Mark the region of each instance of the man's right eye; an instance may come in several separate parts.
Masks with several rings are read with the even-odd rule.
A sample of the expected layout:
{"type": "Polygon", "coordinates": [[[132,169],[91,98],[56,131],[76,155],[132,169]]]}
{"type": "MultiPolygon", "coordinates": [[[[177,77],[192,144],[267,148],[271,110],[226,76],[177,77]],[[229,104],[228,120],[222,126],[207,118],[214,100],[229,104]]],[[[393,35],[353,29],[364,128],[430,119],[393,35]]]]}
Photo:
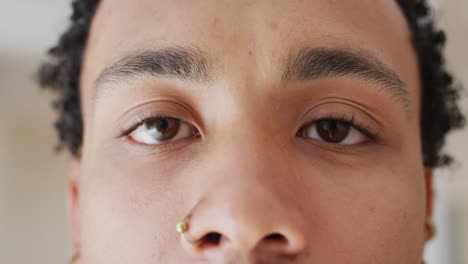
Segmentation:
{"type": "Polygon", "coordinates": [[[192,137],[197,136],[199,133],[197,129],[188,123],[176,118],[168,117],[153,117],[140,122],[133,131],[128,134],[128,137],[133,141],[141,144],[148,145],[155,145],[160,144],[166,142],[170,142],[192,137]]]}

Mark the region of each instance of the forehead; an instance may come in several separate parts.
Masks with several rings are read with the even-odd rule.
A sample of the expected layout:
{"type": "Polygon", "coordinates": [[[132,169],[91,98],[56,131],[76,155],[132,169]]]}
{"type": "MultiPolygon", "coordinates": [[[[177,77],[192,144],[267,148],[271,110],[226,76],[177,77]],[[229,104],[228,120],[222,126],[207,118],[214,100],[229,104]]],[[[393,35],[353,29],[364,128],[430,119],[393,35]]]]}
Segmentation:
{"type": "Polygon", "coordinates": [[[224,65],[224,72],[229,74],[232,78],[253,75],[257,78],[267,78],[277,72],[276,65],[288,50],[304,46],[315,47],[348,47],[368,50],[384,63],[388,65],[411,87],[418,87],[414,54],[410,42],[410,34],[403,15],[394,0],[349,0],[345,1],[317,0],[302,1],[298,0],[206,0],[202,1],[184,0],[103,0],[100,5],[94,19],[86,52],[81,84],[84,101],[91,96],[92,85],[100,72],[118,59],[134,51],[150,49],[155,46],[194,45],[209,52],[209,56],[219,61],[219,65],[224,65]]]}

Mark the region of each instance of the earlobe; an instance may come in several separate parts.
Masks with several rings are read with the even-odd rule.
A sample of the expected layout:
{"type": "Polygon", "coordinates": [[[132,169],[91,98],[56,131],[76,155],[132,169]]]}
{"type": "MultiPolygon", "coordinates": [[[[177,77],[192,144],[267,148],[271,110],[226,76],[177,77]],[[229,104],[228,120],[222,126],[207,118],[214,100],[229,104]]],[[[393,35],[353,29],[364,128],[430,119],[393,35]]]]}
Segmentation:
{"type": "Polygon", "coordinates": [[[78,255],[80,251],[80,231],[79,218],[80,214],[79,197],[79,182],[81,171],[81,161],[77,158],[71,158],[68,167],[67,171],[68,185],[68,203],[70,222],[71,228],[72,244],[72,248],[74,255],[78,255]]]}

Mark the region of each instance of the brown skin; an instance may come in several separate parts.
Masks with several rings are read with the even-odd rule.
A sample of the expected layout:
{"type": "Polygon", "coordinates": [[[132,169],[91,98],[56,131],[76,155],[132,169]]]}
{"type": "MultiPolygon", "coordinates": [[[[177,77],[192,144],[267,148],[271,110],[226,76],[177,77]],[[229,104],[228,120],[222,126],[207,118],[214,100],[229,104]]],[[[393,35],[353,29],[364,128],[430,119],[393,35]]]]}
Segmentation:
{"type": "Polygon", "coordinates": [[[431,217],[432,199],[431,171],[423,167],[419,124],[420,88],[415,54],[410,43],[410,34],[403,16],[396,3],[386,0],[241,1],[143,0],[106,0],[101,3],[92,26],[81,78],[85,133],[81,159],[72,160],[70,168],[70,194],[74,247],[81,264],[114,263],[292,263],[419,264],[427,234],[426,221],[431,217]],[[376,83],[345,77],[283,83],[280,79],[284,57],[292,50],[303,47],[366,50],[397,74],[408,88],[410,107],[407,111],[376,83]],[[130,81],[116,81],[96,99],[94,82],[101,72],[119,59],[137,51],[175,46],[197,46],[211,59],[214,79],[206,84],[140,75],[130,81]],[[170,142],[164,150],[138,143],[130,136],[118,137],[120,129],[147,112],[168,115],[183,120],[199,131],[199,136],[170,142]],[[297,131],[315,116],[345,115],[349,113],[370,129],[378,132],[378,141],[346,146],[297,136],[297,131]],[[211,231],[222,235],[220,243],[194,246],[183,240],[175,231],[175,223],[191,211],[189,235],[197,240],[211,231]],[[282,239],[265,239],[270,234],[280,234],[282,239]]]}

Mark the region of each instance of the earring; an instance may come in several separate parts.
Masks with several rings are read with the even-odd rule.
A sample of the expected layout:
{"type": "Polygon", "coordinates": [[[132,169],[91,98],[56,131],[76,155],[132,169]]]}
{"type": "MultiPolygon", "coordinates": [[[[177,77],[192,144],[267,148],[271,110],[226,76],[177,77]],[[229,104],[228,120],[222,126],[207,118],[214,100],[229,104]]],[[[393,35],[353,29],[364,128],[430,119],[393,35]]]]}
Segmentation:
{"type": "MultiPolygon", "coordinates": [[[[432,240],[435,236],[437,232],[436,227],[432,219],[428,219],[425,224],[428,232],[428,240],[432,240]]],[[[426,264],[426,263],[423,259],[421,263],[422,264],[426,264]]]]}
{"type": "Polygon", "coordinates": [[[426,228],[428,231],[429,237],[428,235],[428,240],[432,240],[435,236],[437,232],[436,227],[432,220],[433,219],[430,219],[426,221],[426,228]]]}
{"type": "Polygon", "coordinates": [[[71,264],[75,264],[78,260],[79,258],[79,255],[78,254],[74,254],[71,258],[69,262],[67,263],[71,264]]]}

